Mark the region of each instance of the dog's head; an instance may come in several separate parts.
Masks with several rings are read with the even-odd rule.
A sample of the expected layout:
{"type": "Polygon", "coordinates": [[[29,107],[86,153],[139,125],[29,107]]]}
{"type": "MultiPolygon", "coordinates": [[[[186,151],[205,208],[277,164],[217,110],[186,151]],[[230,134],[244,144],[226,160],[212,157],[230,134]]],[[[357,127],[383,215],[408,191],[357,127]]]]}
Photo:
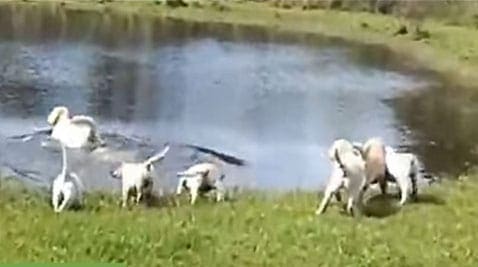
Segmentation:
{"type": "Polygon", "coordinates": [[[68,117],[68,109],[64,106],[57,106],[52,110],[48,116],[47,121],[50,125],[55,126],[61,118],[68,117]]]}
{"type": "Polygon", "coordinates": [[[122,164],[120,164],[120,166],[110,171],[110,176],[115,179],[121,179],[122,175],[122,164]]]}

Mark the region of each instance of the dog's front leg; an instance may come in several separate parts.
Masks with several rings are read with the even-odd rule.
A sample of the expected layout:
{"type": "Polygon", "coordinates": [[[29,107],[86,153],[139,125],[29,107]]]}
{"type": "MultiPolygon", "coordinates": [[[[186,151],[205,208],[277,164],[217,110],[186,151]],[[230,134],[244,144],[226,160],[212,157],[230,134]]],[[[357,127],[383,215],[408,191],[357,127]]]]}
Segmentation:
{"type": "Polygon", "coordinates": [[[123,188],[122,193],[122,207],[124,208],[128,207],[127,206],[129,195],[129,189],[127,188],[123,188]]]}
{"type": "Polygon", "coordinates": [[[323,214],[326,210],[329,203],[333,194],[335,194],[338,190],[340,188],[341,184],[338,180],[339,179],[332,179],[329,184],[328,184],[324,194],[324,196],[319,207],[316,211],[316,215],[318,215],[323,214]]]}

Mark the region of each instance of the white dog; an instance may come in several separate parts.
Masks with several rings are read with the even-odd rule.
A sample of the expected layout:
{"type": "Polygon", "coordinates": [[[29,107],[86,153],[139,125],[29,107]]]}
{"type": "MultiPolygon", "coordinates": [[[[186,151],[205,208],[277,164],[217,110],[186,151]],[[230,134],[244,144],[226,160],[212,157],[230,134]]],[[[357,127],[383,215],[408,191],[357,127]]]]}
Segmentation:
{"type": "Polygon", "coordinates": [[[365,163],[359,151],[349,142],[343,139],[339,139],[334,142],[329,150],[329,156],[332,162],[332,174],[327,185],[324,196],[320,205],[316,212],[317,215],[324,213],[331,199],[332,195],[337,195],[339,190],[342,188],[346,188],[348,197],[347,204],[347,210],[352,216],[357,205],[361,203],[361,192],[366,183],[365,163]]]}
{"type": "Polygon", "coordinates": [[[414,198],[417,196],[417,180],[419,173],[419,165],[417,157],[413,154],[409,153],[399,153],[395,151],[392,147],[386,146],[386,162],[388,170],[390,174],[394,179],[398,185],[400,190],[401,197],[400,204],[401,206],[405,204],[409,195],[414,198]]]}
{"type": "Polygon", "coordinates": [[[154,170],[154,163],[162,160],[169,150],[169,146],[166,146],[161,152],[149,158],[143,162],[122,162],[119,167],[110,173],[113,178],[120,179],[122,180],[122,206],[126,207],[130,197],[135,197],[135,201],[137,205],[142,200],[143,196],[150,196],[153,188],[154,170]]]}
{"type": "Polygon", "coordinates": [[[225,188],[223,182],[225,176],[222,171],[220,167],[216,164],[208,162],[193,165],[186,170],[182,172],[178,172],[177,175],[179,178],[179,182],[177,188],[176,194],[181,195],[183,188],[189,191],[191,199],[191,204],[194,204],[199,194],[215,190],[216,196],[216,201],[218,202],[224,199],[225,192],[225,188]]]}
{"type": "Polygon", "coordinates": [[[83,197],[84,187],[79,178],[76,174],[72,172],[68,172],[67,161],[67,154],[65,146],[60,142],[61,146],[62,154],[62,164],[63,164],[61,172],[54,180],[52,186],[52,203],[54,211],[58,213],[62,211],[67,208],[75,206],[83,206],[83,197]]]}
{"type": "Polygon", "coordinates": [[[70,148],[79,148],[88,146],[94,148],[104,144],[97,131],[96,124],[94,120],[90,117],[81,115],[69,117],[69,112],[67,108],[63,106],[56,106],[50,113],[47,119],[48,123],[52,126],[51,138],[62,142],[66,146],[70,148]]]}

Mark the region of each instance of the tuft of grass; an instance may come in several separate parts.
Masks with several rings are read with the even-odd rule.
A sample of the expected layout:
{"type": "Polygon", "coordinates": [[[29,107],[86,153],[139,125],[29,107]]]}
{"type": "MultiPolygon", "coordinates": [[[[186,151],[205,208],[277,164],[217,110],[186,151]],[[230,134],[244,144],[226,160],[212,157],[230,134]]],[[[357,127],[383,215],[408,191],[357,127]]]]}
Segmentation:
{"type": "Polygon", "coordinates": [[[86,207],[81,210],[54,214],[51,210],[46,192],[29,190],[3,182],[0,192],[0,262],[121,262],[131,266],[366,266],[474,266],[478,260],[478,219],[477,182],[444,182],[422,193],[416,203],[411,203],[400,209],[396,207],[398,199],[389,197],[372,197],[368,202],[366,216],[354,218],[342,214],[342,205],[333,204],[325,214],[320,217],[315,216],[314,211],[318,200],[316,193],[298,192],[271,194],[263,192],[248,192],[238,196],[236,200],[217,204],[204,199],[192,207],[183,199],[163,202],[154,208],[142,206],[120,209],[116,194],[92,193],[88,195],[86,207]]]}

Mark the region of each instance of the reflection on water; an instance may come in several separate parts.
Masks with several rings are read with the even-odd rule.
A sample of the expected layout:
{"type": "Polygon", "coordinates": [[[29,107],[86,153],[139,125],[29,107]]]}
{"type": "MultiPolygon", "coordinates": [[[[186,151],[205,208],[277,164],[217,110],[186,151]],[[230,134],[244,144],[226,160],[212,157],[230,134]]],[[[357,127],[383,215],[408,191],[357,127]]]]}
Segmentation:
{"type": "MultiPolygon", "coordinates": [[[[417,69],[405,59],[399,59],[384,48],[346,43],[339,40],[219,24],[201,24],[110,13],[73,11],[54,5],[5,5],[0,5],[0,117],[1,122],[0,137],[31,131],[34,126],[44,125],[49,110],[56,104],[67,105],[74,112],[95,115],[103,132],[140,136],[149,140],[148,146],[121,147],[88,155],[78,151],[71,152],[71,164],[90,187],[109,187],[117,184],[107,177],[107,170],[121,159],[141,159],[151,154],[165,142],[201,144],[244,158],[251,164],[246,167],[226,167],[234,184],[279,188],[315,188],[323,184],[330,169],[324,153],[331,142],[339,137],[361,140],[371,136],[381,136],[392,145],[407,143],[436,171],[454,171],[460,169],[464,160],[471,160],[472,154],[463,152],[470,140],[464,136],[474,129],[457,122],[457,118],[472,118],[463,113],[457,114],[457,102],[447,102],[446,90],[433,88],[433,75],[417,69]],[[461,128],[459,132],[441,127],[448,121],[461,128]],[[433,149],[428,146],[429,139],[438,143],[433,149]],[[447,108],[437,108],[444,102],[448,103],[447,108]]],[[[39,146],[40,141],[35,139],[27,143],[0,141],[0,150],[15,150],[0,157],[3,163],[37,170],[46,181],[59,170],[59,154],[39,146]]],[[[174,173],[190,164],[197,155],[181,146],[175,146],[161,169],[167,184],[174,184],[174,173]]]]}

